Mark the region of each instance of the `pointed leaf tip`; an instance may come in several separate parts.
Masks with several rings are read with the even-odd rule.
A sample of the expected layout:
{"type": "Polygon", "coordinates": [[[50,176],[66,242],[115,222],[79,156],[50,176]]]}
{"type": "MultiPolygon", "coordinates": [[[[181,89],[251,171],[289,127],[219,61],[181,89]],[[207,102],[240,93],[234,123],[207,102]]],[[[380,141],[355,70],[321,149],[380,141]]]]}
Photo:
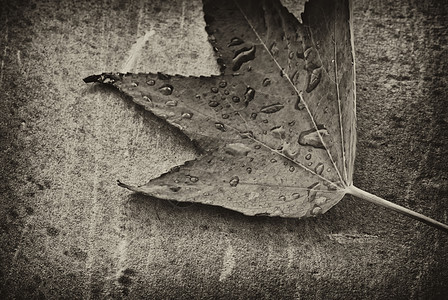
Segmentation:
{"type": "Polygon", "coordinates": [[[82,80],[86,83],[98,82],[98,81],[101,77],[101,75],[91,75],[86,77],[82,80]]]}

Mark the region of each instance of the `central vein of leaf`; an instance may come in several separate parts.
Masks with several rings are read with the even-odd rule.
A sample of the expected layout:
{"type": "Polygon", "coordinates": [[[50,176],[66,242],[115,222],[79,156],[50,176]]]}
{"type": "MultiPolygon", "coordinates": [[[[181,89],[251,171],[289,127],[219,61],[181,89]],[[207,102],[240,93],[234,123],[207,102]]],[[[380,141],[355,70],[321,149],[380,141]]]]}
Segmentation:
{"type": "MultiPolygon", "coordinates": [[[[336,37],[334,40],[334,60],[335,78],[335,82],[337,95],[338,107],[340,131],[341,136],[342,160],[343,168],[345,181],[343,182],[348,182],[347,172],[346,165],[345,142],[343,128],[342,111],[341,106],[340,91],[339,86],[338,71],[337,52],[337,48],[336,37]]],[[[336,22],[334,22],[334,32],[336,32],[336,22]]]]}

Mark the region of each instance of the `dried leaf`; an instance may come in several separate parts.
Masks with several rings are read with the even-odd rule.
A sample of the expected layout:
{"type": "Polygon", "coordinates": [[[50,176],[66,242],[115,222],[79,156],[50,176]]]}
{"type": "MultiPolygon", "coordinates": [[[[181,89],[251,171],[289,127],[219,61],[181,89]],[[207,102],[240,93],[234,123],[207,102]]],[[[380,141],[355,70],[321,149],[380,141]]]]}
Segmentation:
{"type": "Polygon", "coordinates": [[[352,186],[356,139],[354,53],[352,41],[350,7],[349,0],[313,0],[306,3],[301,23],[277,0],[251,0],[221,1],[213,0],[204,2],[204,10],[210,42],[215,50],[222,75],[209,77],[187,77],[162,74],[106,74],[89,76],[84,81],[110,84],[132,97],[133,101],[182,131],[204,151],[202,156],[170,171],[140,187],[124,186],[132,190],[159,198],[218,205],[250,215],[297,217],[314,216],[325,212],[339,201],[348,192],[372,201],[371,195],[352,186]]]}

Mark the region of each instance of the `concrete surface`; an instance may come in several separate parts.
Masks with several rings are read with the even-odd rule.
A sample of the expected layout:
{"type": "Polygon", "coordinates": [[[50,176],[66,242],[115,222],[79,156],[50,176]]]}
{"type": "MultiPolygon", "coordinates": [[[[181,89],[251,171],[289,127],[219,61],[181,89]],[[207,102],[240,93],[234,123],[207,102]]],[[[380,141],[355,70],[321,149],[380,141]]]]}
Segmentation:
{"type": "MultiPolygon", "coordinates": [[[[218,73],[205,32],[200,1],[157,1],[1,1],[0,32],[0,130],[1,168],[0,235],[0,295],[2,299],[107,298],[187,298],[382,299],[444,299],[448,290],[448,236],[430,227],[356,199],[347,198],[320,218],[301,220],[245,216],[225,209],[202,205],[178,206],[166,201],[152,201],[144,196],[134,195],[116,185],[117,178],[132,184],[140,184],[195,156],[195,150],[184,137],[110,89],[83,84],[82,77],[104,71],[164,72],[194,75],[218,73]],[[129,56],[130,50],[141,55],[129,56]]],[[[357,73],[359,142],[354,182],[357,186],[447,223],[448,201],[448,117],[447,110],[448,48],[448,7],[441,1],[375,1],[359,0],[354,3],[357,73]]]]}

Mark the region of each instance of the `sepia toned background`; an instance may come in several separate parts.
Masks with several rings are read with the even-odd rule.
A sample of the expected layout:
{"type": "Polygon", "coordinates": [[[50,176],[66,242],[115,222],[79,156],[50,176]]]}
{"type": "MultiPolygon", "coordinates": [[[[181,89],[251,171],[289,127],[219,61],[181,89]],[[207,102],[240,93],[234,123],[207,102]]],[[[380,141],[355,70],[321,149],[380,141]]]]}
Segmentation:
{"type": "MultiPolygon", "coordinates": [[[[130,193],[116,185],[117,179],[130,184],[141,184],[196,156],[195,149],[184,136],[109,88],[83,83],[82,77],[106,71],[155,72],[189,75],[216,75],[218,71],[206,34],[201,1],[174,0],[162,1],[102,0],[0,1],[0,299],[105,298],[191,298],[378,299],[442,299],[448,291],[448,235],[421,223],[348,196],[323,216],[304,220],[246,216],[221,208],[197,204],[177,206],[173,203],[130,193]]],[[[358,187],[447,223],[448,219],[448,7],[441,1],[377,1],[355,0],[353,5],[357,79],[358,147],[354,182],[358,187]]],[[[297,1],[285,1],[291,9],[299,11],[297,1]]]]}

